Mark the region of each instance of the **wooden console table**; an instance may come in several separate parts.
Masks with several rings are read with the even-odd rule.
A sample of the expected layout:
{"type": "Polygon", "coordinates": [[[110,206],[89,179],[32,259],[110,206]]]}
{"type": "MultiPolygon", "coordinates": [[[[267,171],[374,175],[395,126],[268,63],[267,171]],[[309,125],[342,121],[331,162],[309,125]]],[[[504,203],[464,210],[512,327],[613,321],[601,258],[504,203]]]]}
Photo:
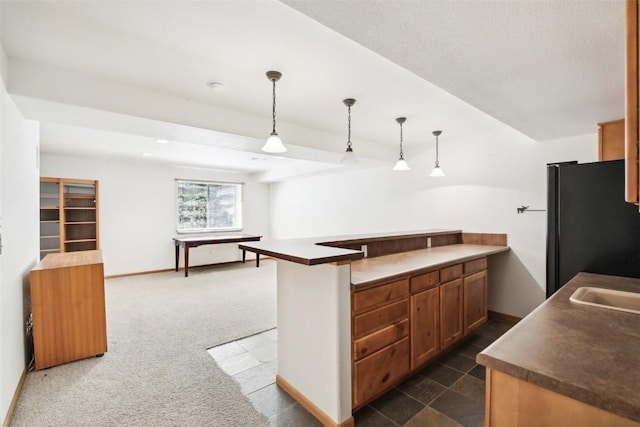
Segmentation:
{"type": "MultiPolygon", "coordinates": [[[[179,268],[179,250],[180,246],[184,247],[184,263],[185,277],[188,277],[189,261],[189,248],[206,245],[243,242],[252,241],[259,241],[263,236],[257,235],[239,234],[241,235],[222,235],[173,237],[175,244],[175,271],[177,272],[179,268]]],[[[246,257],[246,250],[242,248],[242,261],[244,264],[246,257]]],[[[259,254],[256,254],[256,267],[259,267],[259,254]]]]}

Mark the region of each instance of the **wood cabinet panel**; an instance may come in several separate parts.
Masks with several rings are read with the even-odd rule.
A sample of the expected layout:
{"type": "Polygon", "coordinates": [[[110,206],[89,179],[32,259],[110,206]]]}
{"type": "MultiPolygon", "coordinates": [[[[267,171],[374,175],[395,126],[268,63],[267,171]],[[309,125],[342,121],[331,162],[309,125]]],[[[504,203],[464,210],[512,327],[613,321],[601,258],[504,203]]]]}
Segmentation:
{"type": "Polygon", "coordinates": [[[440,321],[439,309],[440,293],[438,288],[434,288],[422,292],[411,297],[411,369],[414,369],[424,364],[439,354],[440,350],[440,339],[439,335],[440,321]]]}
{"type": "Polygon", "coordinates": [[[456,279],[456,280],[440,285],[440,321],[441,349],[444,350],[452,345],[463,337],[463,279],[456,279]]]}
{"type": "Polygon", "coordinates": [[[463,273],[463,264],[457,264],[455,265],[443,268],[440,270],[440,274],[441,282],[444,283],[449,282],[458,278],[462,277],[463,273]]]}
{"type": "Polygon", "coordinates": [[[354,367],[353,398],[353,407],[357,408],[375,397],[383,393],[395,385],[397,381],[401,379],[408,374],[410,362],[409,360],[410,352],[409,339],[405,338],[397,343],[383,349],[359,361],[355,362],[354,367]]]}
{"type": "Polygon", "coordinates": [[[608,122],[598,123],[598,160],[601,161],[617,160],[624,159],[625,155],[625,123],[624,119],[617,120],[608,122]]]}
{"type": "Polygon", "coordinates": [[[638,40],[639,36],[638,25],[638,15],[640,11],[637,0],[627,0],[625,11],[625,53],[626,71],[625,76],[626,80],[625,89],[625,169],[626,173],[625,186],[625,198],[627,202],[639,203],[639,183],[640,185],[638,142],[639,136],[639,104],[638,40]]]}
{"type": "Polygon", "coordinates": [[[367,310],[382,306],[396,300],[407,297],[409,294],[409,278],[365,290],[353,293],[352,310],[354,314],[357,314],[367,310]]]}
{"type": "Polygon", "coordinates": [[[432,288],[438,285],[440,280],[440,272],[438,270],[415,276],[410,278],[410,286],[412,294],[420,292],[427,289],[432,288]]]}
{"type": "Polygon", "coordinates": [[[467,275],[483,270],[487,270],[487,258],[480,258],[475,260],[469,261],[464,263],[464,274],[467,275]]]}
{"type": "Polygon", "coordinates": [[[495,370],[487,369],[487,389],[485,421],[485,427],[509,427],[516,426],[527,427],[550,426],[569,426],[592,427],[610,426],[623,427],[639,427],[640,423],[628,419],[543,388],[495,370]]]}
{"type": "Polygon", "coordinates": [[[100,251],[48,254],[30,273],[30,281],[35,361],[36,369],[41,369],[76,360],[101,354],[107,351],[106,319],[104,291],[104,272],[100,251]]]}
{"type": "Polygon", "coordinates": [[[371,354],[409,335],[409,319],[404,319],[381,329],[354,341],[354,348],[353,350],[354,360],[358,360],[371,354]]]}
{"type": "Polygon", "coordinates": [[[376,330],[408,317],[409,314],[408,299],[405,299],[354,317],[353,322],[353,335],[355,339],[363,336],[376,330]]]}
{"type": "Polygon", "coordinates": [[[487,304],[487,272],[484,270],[464,278],[464,322],[465,336],[487,321],[488,317],[487,304]]]}

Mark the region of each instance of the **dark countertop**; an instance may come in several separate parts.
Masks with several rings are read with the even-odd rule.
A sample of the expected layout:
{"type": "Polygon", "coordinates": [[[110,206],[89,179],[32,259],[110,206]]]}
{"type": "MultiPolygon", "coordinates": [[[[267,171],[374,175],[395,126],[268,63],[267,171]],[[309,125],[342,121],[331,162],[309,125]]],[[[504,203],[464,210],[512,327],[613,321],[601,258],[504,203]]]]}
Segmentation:
{"type": "Polygon", "coordinates": [[[329,245],[348,244],[364,244],[375,241],[386,240],[392,238],[428,237],[446,234],[461,233],[461,230],[445,230],[436,229],[432,230],[409,231],[401,232],[375,233],[357,235],[337,236],[328,236],[312,238],[281,240],[275,240],[240,244],[238,248],[256,253],[306,265],[314,265],[333,262],[350,261],[362,259],[364,255],[362,251],[333,247],[329,245]]]}
{"type": "Polygon", "coordinates": [[[359,288],[379,284],[386,281],[398,279],[459,263],[510,250],[508,246],[500,246],[465,244],[455,244],[411,251],[358,260],[351,263],[351,282],[354,287],[359,288]]]}
{"type": "Polygon", "coordinates": [[[477,356],[477,363],[604,410],[640,422],[640,315],[593,307],[573,303],[568,299],[578,287],[586,286],[636,292],[640,292],[640,279],[634,279],[584,273],[579,273],[555,294],[477,356]]]}

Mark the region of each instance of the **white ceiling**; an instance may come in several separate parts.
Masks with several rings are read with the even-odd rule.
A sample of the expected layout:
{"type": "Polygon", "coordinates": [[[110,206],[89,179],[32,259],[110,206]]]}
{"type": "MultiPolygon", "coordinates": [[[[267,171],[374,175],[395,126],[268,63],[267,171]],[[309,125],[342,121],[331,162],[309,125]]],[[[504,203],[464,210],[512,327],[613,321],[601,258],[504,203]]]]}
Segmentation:
{"type": "Polygon", "coordinates": [[[410,1],[375,0],[359,1],[242,0],[176,1],[60,1],[0,0],[1,40],[10,62],[8,89],[26,116],[42,121],[42,152],[141,157],[141,152],[154,151],[149,160],[260,173],[263,180],[272,181],[306,173],[343,169],[338,162],[346,141],[346,109],[341,100],[350,97],[358,99],[352,110],[352,141],[365,166],[394,161],[399,132],[395,117],[406,116],[404,139],[407,152],[433,148],[432,129],[444,129],[443,139],[471,138],[492,121],[485,112],[537,141],[596,132],[595,123],[624,116],[624,1],[410,1]],[[278,131],[291,149],[282,159],[261,154],[259,148],[271,129],[271,85],[263,73],[271,69],[282,71],[283,77],[277,86],[278,131]],[[213,79],[225,83],[225,91],[213,92],[205,83],[213,79]],[[151,144],[156,137],[173,141],[167,145],[151,144]]]}

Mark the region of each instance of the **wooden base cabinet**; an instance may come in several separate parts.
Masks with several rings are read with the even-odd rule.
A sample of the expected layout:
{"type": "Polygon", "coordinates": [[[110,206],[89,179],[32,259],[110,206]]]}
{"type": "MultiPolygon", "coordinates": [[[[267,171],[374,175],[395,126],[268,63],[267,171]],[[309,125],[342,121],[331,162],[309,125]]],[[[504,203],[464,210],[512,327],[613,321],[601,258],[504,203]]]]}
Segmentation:
{"type": "Polygon", "coordinates": [[[353,408],[360,407],[388,390],[408,374],[410,366],[409,319],[409,279],[404,279],[352,294],[352,334],[353,344],[352,355],[353,361],[352,404],[353,408]]]}
{"type": "Polygon", "coordinates": [[[464,330],[466,335],[472,332],[488,320],[487,297],[487,272],[484,270],[463,278],[464,310],[464,330]]]}
{"type": "Polygon", "coordinates": [[[439,311],[440,299],[439,289],[437,286],[433,288],[411,296],[411,369],[415,369],[436,357],[440,352],[440,336],[439,332],[440,326],[440,309],[439,311]]]}
{"type": "Polygon", "coordinates": [[[463,279],[457,279],[440,286],[440,305],[441,347],[443,351],[463,338],[464,331],[463,324],[463,279]]]}
{"type": "Polygon", "coordinates": [[[492,369],[486,369],[486,394],[485,427],[515,427],[568,426],[593,427],[609,426],[624,427],[639,427],[640,423],[631,420],[584,403],[492,369]]]}
{"type": "Polygon", "coordinates": [[[362,290],[355,290],[352,295],[352,409],[356,410],[395,386],[409,375],[440,355],[477,328],[487,320],[487,258],[480,258],[362,290]]]}
{"type": "Polygon", "coordinates": [[[35,362],[36,369],[42,369],[72,361],[103,354],[107,351],[107,342],[104,288],[104,274],[101,251],[90,251],[50,254],[44,257],[30,272],[30,282],[35,362]]]}

